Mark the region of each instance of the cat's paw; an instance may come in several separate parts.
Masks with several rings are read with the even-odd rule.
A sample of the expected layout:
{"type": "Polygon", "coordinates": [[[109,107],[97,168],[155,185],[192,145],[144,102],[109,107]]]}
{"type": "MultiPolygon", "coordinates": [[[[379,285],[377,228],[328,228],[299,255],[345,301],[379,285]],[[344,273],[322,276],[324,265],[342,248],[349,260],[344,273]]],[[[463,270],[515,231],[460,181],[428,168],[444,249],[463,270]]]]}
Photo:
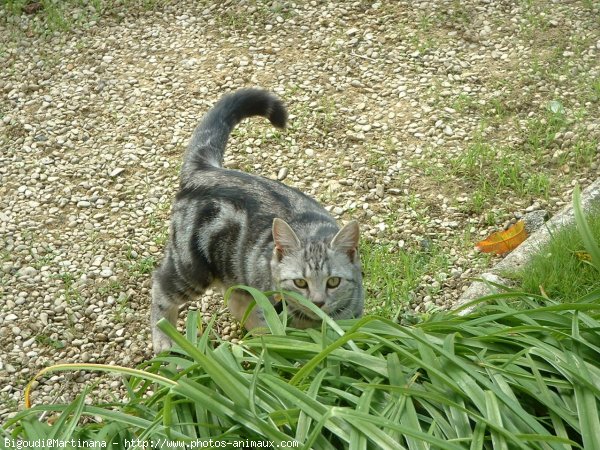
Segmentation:
{"type": "Polygon", "coordinates": [[[172,340],[162,333],[156,332],[153,336],[153,348],[154,354],[158,354],[164,351],[168,351],[172,346],[172,340]]]}

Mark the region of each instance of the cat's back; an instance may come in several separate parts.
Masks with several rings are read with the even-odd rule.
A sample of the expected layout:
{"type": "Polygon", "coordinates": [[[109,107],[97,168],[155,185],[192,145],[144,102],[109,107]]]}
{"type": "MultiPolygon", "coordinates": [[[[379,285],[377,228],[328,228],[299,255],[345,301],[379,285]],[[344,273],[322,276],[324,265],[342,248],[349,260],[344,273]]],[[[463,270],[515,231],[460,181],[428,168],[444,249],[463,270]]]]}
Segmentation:
{"type": "Polygon", "coordinates": [[[316,201],[299,190],[278,181],[269,179],[258,175],[229,169],[210,167],[205,170],[197,172],[182,185],[176,199],[176,203],[189,203],[200,205],[209,203],[232,207],[250,217],[279,217],[292,222],[295,216],[310,213],[327,214],[326,210],[316,201]]]}

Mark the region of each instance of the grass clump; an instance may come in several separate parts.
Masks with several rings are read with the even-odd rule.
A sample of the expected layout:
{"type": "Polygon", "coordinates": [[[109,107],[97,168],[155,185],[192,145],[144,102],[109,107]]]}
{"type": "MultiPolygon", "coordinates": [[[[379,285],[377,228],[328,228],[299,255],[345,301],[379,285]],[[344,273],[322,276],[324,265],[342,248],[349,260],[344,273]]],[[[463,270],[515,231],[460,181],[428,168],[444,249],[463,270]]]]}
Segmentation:
{"type": "Polygon", "coordinates": [[[367,297],[365,308],[367,312],[392,319],[398,317],[401,312],[405,310],[412,293],[420,284],[424,275],[447,270],[449,263],[448,258],[443,249],[432,244],[425,248],[402,249],[390,244],[385,245],[366,242],[361,245],[361,261],[364,272],[364,281],[367,297]]]}
{"type": "MultiPolygon", "coordinates": [[[[582,296],[600,287],[600,277],[595,267],[591,263],[591,256],[587,250],[575,224],[553,233],[551,241],[537,253],[523,270],[509,275],[518,284],[520,289],[532,293],[538,293],[542,292],[554,299],[564,301],[582,296]]],[[[600,208],[596,208],[589,215],[587,220],[595,240],[600,241],[600,208]]]]}
{"type": "MultiPolygon", "coordinates": [[[[462,316],[460,311],[440,312],[415,326],[404,326],[379,316],[335,322],[310,302],[291,292],[284,301],[299,302],[323,319],[322,329],[297,330],[286,327],[285,307],[279,316],[266,295],[250,287],[233,287],[246,290],[263,310],[269,333],[250,335],[236,345],[213,334],[214,318],[203,331],[197,311],[189,314],[184,338],[164,319],[157,325],[176,343],[169,354],[161,354],[136,369],[97,364],[63,364],[43,369],[25,389],[26,408],[0,427],[4,440],[45,439],[88,441],[88,447],[123,448],[126,440],[137,442],[137,448],[147,447],[149,442],[162,442],[161,448],[189,445],[206,447],[216,440],[228,448],[279,446],[308,449],[478,450],[497,449],[552,450],[597,449],[600,441],[600,288],[577,298],[552,299],[524,292],[506,292],[473,301],[462,310],[478,304],[476,311],[462,316]],[[125,399],[106,404],[86,404],[87,389],[72,403],[29,406],[33,381],[51,371],[93,370],[123,375],[125,399]]],[[[592,269],[600,272],[600,249],[593,235],[598,224],[584,220],[577,188],[574,193],[575,215],[584,248],[592,257],[592,269]]]]}
{"type": "MultiPolygon", "coordinates": [[[[242,440],[295,444],[294,448],[315,449],[540,449],[592,449],[599,442],[600,358],[600,290],[569,303],[541,307],[536,304],[541,298],[520,293],[508,293],[480,300],[480,308],[472,314],[442,313],[417,326],[406,327],[377,316],[337,322],[326,321],[321,330],[287,330],[272,309],[266,316],[272,334],[250,337],[236,345],[213,337],[211,325],[198,337],[198,316],[195,312],[188,316],[187,340],[164,321],[159,326],[177,342],[171,354],[162,354],[136,369],[80,364],[56,366],[53,370],[99,370],[122,374],[128,399],[110,404],[86,404],[85,392],[70,404],[35,405],[9,420],[0,431],[14,439],[62,438],[104,442],[106,448],[123,448],[124,439],[167,440],[171,445],[213,440],[227,441],[232,449],[242,440]],[[39,418],[44,413],[50,415],[54,426],[39,418]]],[[[264,306],[267,299],[254,291],[258,303],[264,306]]]]}
{"type": "Polygon", "coordinates": [[[533,165],[530,161],[508,148],[499,148],[479,140],[468,146],[460,156],[450,161],[450,170],[453,175],[464,180],[471,186],[472,192],[468,206],[473,212],[480,213],[484,211],[492,199],[510,192],[522,198],[547,197],[550,190],[550,181],[547,175],[536,171],[533,165]]]}
{"type": "Polygon", "coordinates": [[[145,11],[158,9],[174,0],[0,0],[0,8],[4,8],[9,23],[39,35],[51,34],[55,32],[68,32],[74,29],[85,28],[90,22],[94,22],[105,16],[111,16],[122,17],[124,12],[132,14],[145,11]]]}

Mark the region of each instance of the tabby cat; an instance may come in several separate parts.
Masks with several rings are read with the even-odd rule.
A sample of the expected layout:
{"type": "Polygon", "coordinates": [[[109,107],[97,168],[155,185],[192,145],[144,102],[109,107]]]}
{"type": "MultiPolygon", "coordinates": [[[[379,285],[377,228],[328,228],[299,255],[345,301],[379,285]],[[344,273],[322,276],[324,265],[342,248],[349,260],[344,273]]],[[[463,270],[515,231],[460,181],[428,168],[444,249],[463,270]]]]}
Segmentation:
{"type": "MultiPolygon", "coordinates": [[[[333,318],[349,318],[362,316],[364,298],[360,261],[358,252],[359,228],[356,221],[351,221],[340,230],[335,221],[321,205],[300,191],[276,181],[234,170],[222,169],[223,154],[231,131],[244,118],[257,115],[268,118],[275,127],[285,128],[288,113],[281,101],[270,93],[257,89],[245,89],[225,96],[207,113],[195,131],[185,154],[181,171],[180,188],[173,205],[170,237],[162,263],[153,273],[151,320],[154,352],[158,353],[171,347],[171,341],[155,326],[163,316],[175,324],[179,305],[200,295],[211,285],[224,289],[239,284],[251,286],[264,291],[281,289],[300,293],[333,318]]],[[[314,313],[296,303],[288,302],[289,325],[299,328],[314,326],[320,322],[314,313]]],[[[248,294],[238,290],[230,299],[228,306],[234,317],[241,320],[252,299],[248,294]]],[[[245,322],[247,330],[266,325],[261,308],[255,307],[245,322]]]]}

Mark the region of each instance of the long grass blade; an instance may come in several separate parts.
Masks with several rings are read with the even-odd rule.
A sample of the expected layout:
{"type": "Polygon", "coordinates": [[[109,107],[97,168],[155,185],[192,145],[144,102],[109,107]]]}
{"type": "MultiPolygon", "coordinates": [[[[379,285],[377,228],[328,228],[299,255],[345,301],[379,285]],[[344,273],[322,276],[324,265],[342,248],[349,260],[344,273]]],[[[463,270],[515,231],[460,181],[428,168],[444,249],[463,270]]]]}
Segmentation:
{"type": "Polygon", "coordinates": [[[244,290],[251,295],[256,303],[256,307],[260,307],[262,309],[266,323],[271,333],[275,335],[285,335],[285,327],[281,321],[273,305],[266,295],[261,291],[252,287],[240,285],[230,287],[225,293],[224,298],[225,305],[235,290],[244,290]]]}
{"type": "Polygon", "coordinates": [[[179,334],[173,326],[166,319],[162,319],[156,324],[163,332],[183,349],[195,360],[199,363],[210,377],[227,395],[231,399],[237,404],[243,407],[247,407],[249,403],[248,394],[248,388],[249,382],[242,377],[240,373],[229,371],[221,365],[217,363],[213,357],[207,356],[211,353],[204,354],[179,334]]]}
{"type": "Polygon", "coordinates": [[[30,380],[25,389],[24,394],[26,408],[31,408],[30,394],[33,383],[40,377],[49,372],[58,371],[75,371],[84,370],[105,372],[112,373],[120,373],[126,375],[131,375],[150,380],[167,387],[170,387],[176,384],[174,381],[153,373],[142,371],[137,369],[133,369],[121,366],[86,363],[67,363],[63,364],[59,364],[47,367],[41,370],[30,380]]]}
{"type": "Polygon", "coordinates": [[[591,256],[591,262],[600,272],[600,247],[597,242],[585,217],[581,200],[581,193],[578,184],[573,191],[573,209],[578,231],[583,241],[585,247],[591,256]]]}

